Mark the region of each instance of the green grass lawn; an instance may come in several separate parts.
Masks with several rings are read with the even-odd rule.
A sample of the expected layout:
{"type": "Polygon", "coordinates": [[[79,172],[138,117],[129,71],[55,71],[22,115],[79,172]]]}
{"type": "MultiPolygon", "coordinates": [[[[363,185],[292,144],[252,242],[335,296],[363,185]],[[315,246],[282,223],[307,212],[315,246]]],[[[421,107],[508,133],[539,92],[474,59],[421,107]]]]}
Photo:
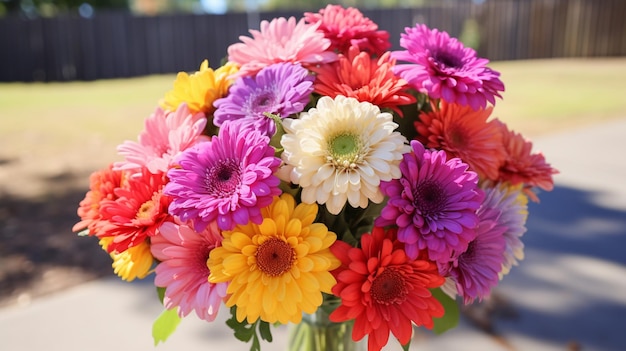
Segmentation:
{"type": "MultiPolygon", "coordinates": [[[[126,139],[135,140],[145,118],[151,114],[160,99],[172,86],[175,75],[164,75],[128,79],[63,83],[0,83],[0,155],[38,145],[36,152],[52,155],[89,144],[98,143],[111,148],[111,154],[103,155],[109,157],[114,154],[114,146],[126,139]]],[[[614,59],[572,59],[493,62],[490,66],[502,73],[501,77],[507,87],[502,100],[498,101],[493,114],[508,123],[514,129],[530,136],[551,132],[616,117],[626,117],[626,58],[614,59]]]]}

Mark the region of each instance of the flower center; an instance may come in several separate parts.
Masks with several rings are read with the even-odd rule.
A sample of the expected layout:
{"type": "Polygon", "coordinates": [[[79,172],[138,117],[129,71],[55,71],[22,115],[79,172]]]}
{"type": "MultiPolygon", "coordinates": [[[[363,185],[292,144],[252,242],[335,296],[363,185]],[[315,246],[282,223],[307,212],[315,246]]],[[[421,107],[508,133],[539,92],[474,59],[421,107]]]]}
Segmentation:
{"type": "Polygon", "coordinates": [[[453,147],[460,149],[463,149],[467,147],[465,138],[465,134],[457,128],[453,128],[453,129],[449,131],[450,141],[453,147]]]}
{"type": "Polygon", "coordinates": [[[291,246],[285,241],[275,238],[271,238],[262,243],[257,249],[256,255],[257,265],[261,271],[270,276],[274,277],[279,276],[290,270],[295,260],[295,253],[291,246]]]}
{"type": "Polygon", "coordinates": [[[421,182],[413,191],[414,205],[421,215],[430,218],[438,215],[444,207],[446,202],[446,197],[444,192],[436,182],[427,180],[428,181],[421,182]]]}
{"type": "Polygon", "coordinates": [[[222,160],[216,165],[208,170],[205,177],[205,183],[208,192],[216,196],[228,197],[234,193],[241,183],[241,171],[239,166],[233,159],[222,160]]]}
{"type": "Polygon", "coordinates": [[[340,134],[329,140],[328,147],[329,154],[326,159],[336,167],[341,168],[354,168],[362,161],[361,146],[360,139],[354,134],[343,133],[345,134],[340,134]]]}
{"type": "Polygon", "coordinates": [[[443,51],[437,51],[433,56],[436,63],[443,68],[462,68],[463,64],[460,58],[448,52],[443,51]]]}
{"type": "Polygon", "coordinates": [[[150,200],[148,200],[140,206],[139,210],[137,211],[136,218],[139,219],[146,219],[150,218],[152,213],[152,209],[154,208],[154,201],[150,200]]]}
{"type": "Polygon", "coordinates": [[[395,304],[399,304],[403,302],[408,294],[408,287],[402,274],[393,268],[387,268],[375,278],[372,284],[370,292],[373,299],[376,303],[386,305],[395,304]]]}
{"type": "Polygon", "coordinates": [[[255,117],[260,118],[264,117],[262,113],[268,112],[272,113],[278,111],[274,111],[276,103],[275,101],[276,99],[275,95],[272,89],[266,89],[250,96],[244,109],[245,112],[246,110],[251,117],[255,117]]]}

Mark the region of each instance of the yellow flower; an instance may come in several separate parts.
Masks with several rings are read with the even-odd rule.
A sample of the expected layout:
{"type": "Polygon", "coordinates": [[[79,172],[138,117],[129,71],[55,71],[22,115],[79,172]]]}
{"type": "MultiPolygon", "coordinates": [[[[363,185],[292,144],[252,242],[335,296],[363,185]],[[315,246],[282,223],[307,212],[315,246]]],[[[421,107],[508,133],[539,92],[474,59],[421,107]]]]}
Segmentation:
{"type": "MultiPolygon", "coordinates": [[[[116,274],[123,280],[130,282],[137,278],[142,279],[146,277],[149,273],[153,263],[153,259],[148,242],[145,241],[140,244],[132,247],[120,253],[115,252],[111,252],[110,255],[113,261],[112,265],[115,274],[116,274]]],[[[105,237],[99,240],[99,243],[106,252],[107,247],[113,239],[113,237],[105,237]]]]}
{"type": "Polygon", "coordinates": [[[161,107],[169,111],[175,111],[182,102],[187,104],[192,113],[204,112],[207,116],[214,112],[213,101],[226,95],[232,82],[228,77],[237,72],[239,68],[235,63],[227,63],[215,71],[209,67],[207,59],[201,63],[200,70],[190,75],[185,72],[179,72],[174,83],[173,89],[167,93],[161,103],[161,107]]]}
{"type": "Polygon", "coordinates": [[[336,235],[321,223],[314,223],[318,209],[317,204],[300,204],[296,206],[294,198],[288,194],[284,194],[275,198],[271,205],[261,210],[264,220],[259,226],[251,222],[246,225],[239,225],[231,231],[224,231],[221,246],[212,250],[207,263],[211,272],[208,281],[214,283],[229,282],[226,306],[231,307],[236,305],[237,313],[237,320],[241,322],[247,319],[248,323],[254,323],[258,318],[269,323],[299,323],[303,312],[312,313],[323,303],[322,292],[329,293],[336,282],[330,271],[338,267],[341,263],[328,249],[336,240],[336,235]]]}

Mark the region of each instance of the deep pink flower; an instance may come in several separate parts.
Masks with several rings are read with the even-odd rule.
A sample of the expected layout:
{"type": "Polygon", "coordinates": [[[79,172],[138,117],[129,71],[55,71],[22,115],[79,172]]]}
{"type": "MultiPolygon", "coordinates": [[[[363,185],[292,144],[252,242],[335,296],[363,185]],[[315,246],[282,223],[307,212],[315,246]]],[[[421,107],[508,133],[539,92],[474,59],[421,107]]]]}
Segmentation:
{"type": "Polygon", "coordinates": [[[393,71],[398,74],[417,90],[428,95],[432,99],[442,99],[448,102],[471,106],[475,110],[486,107],[487,103],[495,104],[495,97],[501,97],[499,92],[504,91],[504,85],[499,78],[499,73],[487,67],[489,60],[477,57],[475,50],[464,46],[458,39],[452,38],[445,32],[441,32],[436,29],[431,30],[424,24],[405,29],[406,33],[401,34],[400,45],[407,50],[393,52],[391,56],[400,61],[411,62],[407,64],[397,64],[393,71]]]}
{"type": "Polygon", "coordinates": [[[269,144],[269,138],[257,131],[247,128],[236,122],[228,122],[220,128],[219,135],[206,142],[199,143],[183,152],[176,160],[177,167],[171,169],[168,173],[170,180],[163,191],[174,198],[168,210],[174,215],[179,217],[184,222],[191,221],[196,231],[200,232],[211,222],[217,220],[219,228],[223,230],[230,230],[237,224],[247,224],[250,220],[260,225],[262,219],[260,209],[272,203],[273,197],[281,194],[278,186],[280,181],[274,174],[281,162],[279,158],[274,157],[274,150],[269,144]]]}
{"type": "Polygon", "coordinates": [[[326,38],[330,39],[332,43],[330,49],[346,54],[351,46],[357,46],[361,51],[365,51],[377,56],[382,55],[391,45],[389,41],[389,32],[378,29],[378,25],[362,14],[358,9],[350,7],[346,8],[339,5],[333,5],[329,4],[317,13],[307,12],[304,15],[304,19],[310,24],[320,23],[319,31],[324,32],[326,38]]]}
{"type": "Polygon", "coordinates": [[[303,19],[297,22],[293,16],[288,19],[282,17],[274,19],[270,22],[263,20],[260,25],[260,31],[250,30],[252,38],[244,36],[238,38],[243,42],[230,45],[228,49],[228,61],[241,65],[240,70],[234,76],[253,76],[263,68],[273,63],[284,62],[300,63],[304,66],[333,62],[337,57],[336,53],[327,50],[332,42],[325,38],[323,33],[317,30],[320,24],[306,24],[303,19]]]}
{"type": "Polygon", "coordinates": [[[145,129],[139,134],[138,142],[127,141],[117,147],[119,154],[125,157],[125,161],[114,163],[115,170],[130,170],[137,173],[144,166],[152,173],[167,172],[172,160],[181,152],[200,140],[206,140],[202,135],[207,120],[203,113],[192,113],[184,102],[173,112],[166,111],[159,107],[150,117],[145,120],[145,129]]]}
{"type": "MultiPolygon", "coordinates": [[[[466,251],[462,253],[453,261],[447,265],[443,265],[442,270],[444,275],[448,274],[456,284],[457,293],[463,298],[465,305],[477,299],[481,300],[489,295],[491,291],[499,282],[499,275],[502,269],[506,244],[504,233],[508,230],[507,226],[502,224],[499,220],[501,212],[496,203],[492,203],[491,196],[486,196],[485,200],[477,212],[479,223],[476,229],[476,238],[470,242],[466,251]]],[[[488,188],[487,193],[492,193],[488,188]]]]}
{"type": "Polygon", "coordinates": [[[379,226],[395,225],[399,226],[398,239],[405,243],[407,254],[414,259],[421,250],[427,250],[429,258],[443,264],[448,262],[467,249],[467,244],[476,237],[475,229],[479,222],[476,213],[484,195],[477,185],[478,177],[476,173],[468,170],[468,165],[457,158],[447,159],[445,151],[426,150],[418,140],[412,140],[411,144],[412,152],[406,153],[400,166],[402,177],[394,180],[381,182],[381,192],[390,198],[375,223],[379,226]]]}
{"type": "Polygon", "coordinates": [[[167,309],[178,307],[178,314],[182,317],[186,317],[193,309],[202,320],[213,321],[217,315],[222,300],[226,295],[227,283],[209,283],[208,278],[210,271],[206,263],[210,252],[221,243],[221,234],[215,222],[210,223],[202,232],[196,232],[186,225],[169,222],[164,222],[161,226],[157,235],[151,238],[151,245],[150,250],[155,258],[161,261],[156,268],[155,285],[166,288],[163,303],[167,309]]]}

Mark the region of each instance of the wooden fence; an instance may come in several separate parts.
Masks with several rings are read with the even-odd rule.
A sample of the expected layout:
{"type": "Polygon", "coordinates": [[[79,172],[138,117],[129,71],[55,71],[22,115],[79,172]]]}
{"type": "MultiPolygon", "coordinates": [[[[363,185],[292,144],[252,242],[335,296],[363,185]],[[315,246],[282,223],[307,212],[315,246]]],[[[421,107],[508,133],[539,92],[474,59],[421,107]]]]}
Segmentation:
{"type": "MultiPolygon", "coordinates": [[[[97,13],[92,19],[73,16],[29,19],[15,18],[0,18],[0,81],[58,81],[103,79],[197,70],[202,59],[208,59],[212,67],[216,67],[225,56],[228,45],[237,42],[240,35],[248,35],[249,24],[257,27],[259,20],[293,16],[300,17],[302,13],[277,12],[252,15],[237,13],[221,15],[195,15],[187,14],[150,17],[138,17],[119,12],[97,13]]],[[[479,55],[493,60],[507,60],[562,57],[626,56],[626,0],[462,0],[442,1],[436,6],[415,8],[364,10],[364,14],[390,33],[393,49],[399,49],[399,38],[405,27],[412,26],[418,22],[447,31],[456,38],[473,30],[479,55]]]]}

